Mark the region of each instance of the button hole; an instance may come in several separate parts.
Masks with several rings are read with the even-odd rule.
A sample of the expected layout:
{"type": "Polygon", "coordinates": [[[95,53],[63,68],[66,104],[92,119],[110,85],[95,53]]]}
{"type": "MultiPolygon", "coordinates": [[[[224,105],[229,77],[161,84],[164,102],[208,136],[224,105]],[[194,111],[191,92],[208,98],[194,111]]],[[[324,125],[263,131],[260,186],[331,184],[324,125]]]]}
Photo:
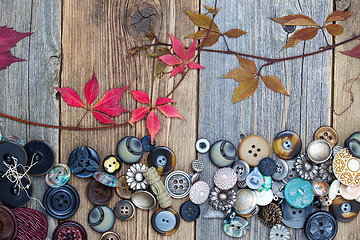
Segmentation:
{"type": "Polygon", "coordinates": [[[255,148],[255,145],[252,145],[252,148],[255,148]]]}

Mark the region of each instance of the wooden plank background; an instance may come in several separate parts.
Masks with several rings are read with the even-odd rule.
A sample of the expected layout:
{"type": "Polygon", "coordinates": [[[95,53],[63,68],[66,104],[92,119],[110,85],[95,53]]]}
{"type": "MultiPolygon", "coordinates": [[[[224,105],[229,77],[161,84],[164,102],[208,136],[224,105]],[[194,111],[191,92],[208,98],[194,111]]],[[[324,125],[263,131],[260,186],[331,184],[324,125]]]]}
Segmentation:
{"type": "MultiPolygon", "coordinates": [[[[69,107],[55,95],[54,86],[73,87],[84,100],[83,88],[95,71],[100,85],[100,96],[110,89],[131,84],[131,89],[148,92],[153,102],[159,97],[164,97],[180,79],[156,78],[156,62],[143,54],[127,58],[127,49],[143,44],[142,32],[131,27],[133,12],[152,10],[155,30],[162,41],[169,41],[168,32],[181,39],[197,30],[183,10],[203,12],[203,5],[212,5],[214,1],[168,0],[77,0],[46,0],[21,1],[1,0],[0,5],[0,26],[7,25],[23,32],[35,32],[32,36],[19,42],[12,53],[28,61],[14,64],[0,73],[0,111],[17,117],[44,123],[74,126],[83,114],[83,110],[69,107]]],[[[294,130],[301,135],[304,147],[311,141],[313,132],[321,125],[329,124],[338,129],[341,144],[347,136],[358,129],[358,124],[346,124],[347,121],[356,123],[360,112],[357,108],[360,100],[356,95],[351,109],[339,117],[331,109],[341,112],[350,103],[350,96],[343,87],[345,82],[356,77],[360,64],[359,60],[339,54],[339,50],[347,50],[356,45],[355,41],[331,52],[266,67],[262,72],[278,76],[291,96],[287,97],[270,91],[260,82],[258,91],[250,99],[231,105],[231,96],[237,84],[232,80],[218,78],[238,65],[236,57],[210,53],[201,53],[201,64],[207,68],[201,72],[191,71],[172,97],[177,101],[176,107],[187,120],[170,120],[160,116],[162,128],[156,140],[158,146],[169,146],[177,155],[177,169],[191,172],[190,162],[198,156],[207,163],[202,179],[213,185],[211,176],[218,169],[210,163],[207,155],[197,155],[193,145],[198,137],[206,137],[212,142],[225,138],[238,146],[240,134],[260,134],[271,143],[276,133],[286,129],[294,130]]],[[[233,28],[239,28],[249,32],[236,40],[228,41],[232,50],[270,57],[285,57],[308,52],[325,45],[324,40],[320,35],[313,40],[280,52],[288,37],[288,33],[278,24],[268,18],[299,13],[308,15],[320,23],[336,8],[332,1],[309,1],[276,0],[249,2],[231,0],[217,1],[221,10],[215,21],[223,32],[233,28]]],[[[56,149],[58,161],[66,164],[70,152],[76,147],[84,145],[95,148],[102,159],[108,155],[116,153],[116,144],[124,136],[132,135],[140,138],[147,134],[144,120],[133,127],[87,132],[59,131],[30,126],[3,119],[1,128],[6,135],[17,135],[26,141],[37,138],[47,140],[56,149]]],[[[221,228],[221,220],[199,218],[195,223],[181,222],[179,230],[171,236],[163,237],[155,233],[150,224],[151,211],[137,210],[135,218],[125,222],[117,220],[114,230],[124,239],[227,239],[221,228]]],[[[69,183],[77,188],[81,198],[80,209],[70,220],[78,221],[87,229],[89,239],[98,239],[101,235],[91,230],[87,223],[87,215],[93,205],[88,201],[85,190],[90,179],[81,179],[73,176],[69,183]]],[[[340,223],[337,239],[358,239],[358,227],[360,223],[358,219],[348,223],[340,223]]],[[[268,239],[269,229],[260,223],[256,216],[250,219],[251,231],[244,239],[268,239]]],[[[346,30],[335,42],[341,41],[358,33],[360,18],[358,13],[342,24],[346,30]]],[[[43,177],[31,177],[35,187],[35,196],[41,200],[46,187],[43,177]]],[[[129,93],[125,93],[121,102],[131,112],[138,106],[129,93]]],[[[96,120],[89,114],[83,122],[82,126],[98,126],[96,120]]],[[[49,240],[58,222],[47,215],[49,223],[49,240]]],[[[306,239],[302,230],[291,230],[292,239],[306,239]]],[[[359,1],[351,1],[349,11],[359,12],[360,5],[359,1]]],[[[34,200],[28,206],[46,213],[34,200]]],[[[115,194],[108,206],[112,207],[121,199],[115,194]]],[[[123,114],[116,122],[129,120],[130,114],[123,114]]],[[[174,208],[178,210],[184,199],[174,201],[174,208]]],[[[220,41],[212,48],[225,49],[224,43],[220,41]]],[[[206,202],[201,207],[203,216],[209,206],[206,202]]],[[[358,81],[352,90],[356,94],[360,88],[358,81]]],[[[125,165],[118,176],[127,172],[125,165]]],[[[185,44],[189,45],[191,41],[185,39],[185,44]]],[[[147,155],[140,161],[145,163],[147,155]]]]}

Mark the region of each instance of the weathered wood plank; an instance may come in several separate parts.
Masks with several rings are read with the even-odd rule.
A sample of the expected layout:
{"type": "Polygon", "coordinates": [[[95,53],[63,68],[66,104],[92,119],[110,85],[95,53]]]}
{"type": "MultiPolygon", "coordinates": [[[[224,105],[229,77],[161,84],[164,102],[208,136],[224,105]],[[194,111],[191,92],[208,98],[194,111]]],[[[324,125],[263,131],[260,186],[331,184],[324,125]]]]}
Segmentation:
{"type": "MultiPolygon", "coordinates": [[[[199,136],[209,139],[212,143],[220,139],[226,139],[238,146],[240,141],[239,136],[241,132],[246,135],[257,134],[263,136],[272,146],[272,140],[278,132],[288,129],[298,132],[303,140],[303,149],[312,139],[313,132],[320,126],[329,123],[330,118],[329,101],[331,92],[330,87],[331,61],[330,52],[320,55],[273,65],[264,69],[262,75],[277,75],[291,96],[289,97],[272,92],[260,83],[257,91],[251,98],[239,103],[231,104],[231,97],[238,83],[231,80],[217,79],[239,65],[234,56],[228,56],[210,53],[202,53],[201,64],[207,68],[200,73],[200,101],[199,136]]],[[[216,19],[219,28],[225,31],[236,27],[249,32],[237,40],[228,41],[232,50],[268,57],[284,57],[296,55],[316,50],[326,44],[320,35],[313,40],[305,43],[300,43],[294,48],[280,51],[288,36],[279,24],[272,22],[269,18],[299,13],[307,15],[322,23],[326,17],[332,10],[331,3],[314,4],[310,1],[257,1],[252,4],[242,1],[219,1],[220,12],[216,19]]],[[[206,219],[202,218],[198,221],[196,231],[197,239],[230,239],[222,231],[222,220],[206,219]]],[[[267,239],[270,229],[261,224],[257,217],[250,218],[251,231],[244,239],[267,239]]],[[[209,160],[208,155],[200,157],[208,163],[202,178],[213,186],[212,177],[217,168],[209,160]]],[[[304,234],[302,230],[291,230],[292,239],[305,239],[304,234]]],[[[225,50],[225,46],[221,41],[213,47],[225,50]]],[[[202,5],[212,5],[214,1],[202,1],[202,5]]],[[[202,205],[203,212],[209,207],[208,203],[202,205]]]]}

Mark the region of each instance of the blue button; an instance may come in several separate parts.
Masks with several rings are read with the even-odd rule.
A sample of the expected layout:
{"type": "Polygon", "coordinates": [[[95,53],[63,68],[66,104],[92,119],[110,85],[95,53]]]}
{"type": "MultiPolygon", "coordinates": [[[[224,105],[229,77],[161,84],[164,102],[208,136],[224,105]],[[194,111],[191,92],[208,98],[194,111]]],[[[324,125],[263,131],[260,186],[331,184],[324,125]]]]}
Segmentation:
{"type": "Polygon", "coordinates": [[[156,141],[154,140],[153,144],[151,144],[151,137],[149,136],[144,136],[141,140],[141,142],[145,151],[150,151],[154,149],[156,145],[156,141]]]}
{"type": "Polygon", "coordinates": [[[170,208],[165,208],[167,209],[158,209],[154,212],[152,216],[151,221],[152,226],[157,233],[164,235],[169,235],[173,233],[178,229],[180,221],[180,219],[179,215],[174,209],[170,208]]]}
{"type": "Polygon", "coordinates": [[[284,193],[286,201],[292,206],[296,208],[304,208],[310,205],[312,202],[314,198],[314,193],[312,188],[312,184],[307,180],[300,178],[295,178],[291,180],[290,180],[285,187],[284,193]]]}
{"type": "Polygon", "coordinates": [[[182,218],[186,221],[191,222],[196,220],[200,215],[200,210],[199,206],[195,204],[190,201],[187,201],[183,203],[180,208],[180,214],[182,218]]]}

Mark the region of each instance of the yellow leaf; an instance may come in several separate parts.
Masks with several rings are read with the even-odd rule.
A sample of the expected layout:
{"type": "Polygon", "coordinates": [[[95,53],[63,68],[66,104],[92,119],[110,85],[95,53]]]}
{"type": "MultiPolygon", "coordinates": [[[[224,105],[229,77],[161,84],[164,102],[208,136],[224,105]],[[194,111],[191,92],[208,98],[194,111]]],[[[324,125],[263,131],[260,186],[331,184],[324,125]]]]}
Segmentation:
{"type": "Polygon", "coordinates": [[[255,62],[254,62],[251,60],[244,58],[241,57],[237,55],[238,56],[236,56],[239,62],[240,66],[249,70],[253,73],[256,74],[257,72],[257,68],[255,62]]]}
{"type": "Polygon", "coordinates": [[[228,78],[233,79],[239,82],[243,82],[249,80],[254,79],[255,75],[249,70],[245,68],[235,68],[225,75],[219,78],[228,78]]]}
{"type": "Polygon", "coordinates": [[[227,37],[232,38],[237,38],[246,33],[248,33],[244,31],[239,29],[232,29],[224,33],[227,37]]]}
{"type": "Polygon", "coordinates": [[[273,91],[278,92],[279,92],[288,96],[290,96],[289,95],[282,84],[280,80],[275,76],[271,75],[269,76],[263,76],[262,79],[266,86],[273,91]]]}
{"type": "Polygon", "coordinates": [[[240,83],[238,87],[235,90],[233,94],[232,101],[232,103],[235,103],[243,100],[253,95],[257,88],[259,80],[259,78],[255,78],[251,80],[250,80],[240,83]]]}
{"type": "Polygon", "coordinates": [[[282,25],[287,25],[306,26],[319,26],[315,21],[308,17],[304,15],[298,14],[294,15],[290,15],[282,17],[276,18],[270,18],[273,20],[281,24],[282,25]]]}
{"type": "Polygon", "coordinates": [[[344,29],[343,27],[337,24],[329,24],[325,26],[325,27],[329,34],[333,35],[331,36],[336,36],[342,34],[344,29]]]}
{"type": "Polygon", "coordinates": [[[209,29],[211,24],[211,30],[216,32],[221,33],[218,28],[214,21],[213,23],[212,20],[209,16],[193,12],[187,11],[185,11],[188,16],[189,16],[196,26],[206,29],[209,29]],[[212,24],[210,23],[212,22],[212,24]]]}

